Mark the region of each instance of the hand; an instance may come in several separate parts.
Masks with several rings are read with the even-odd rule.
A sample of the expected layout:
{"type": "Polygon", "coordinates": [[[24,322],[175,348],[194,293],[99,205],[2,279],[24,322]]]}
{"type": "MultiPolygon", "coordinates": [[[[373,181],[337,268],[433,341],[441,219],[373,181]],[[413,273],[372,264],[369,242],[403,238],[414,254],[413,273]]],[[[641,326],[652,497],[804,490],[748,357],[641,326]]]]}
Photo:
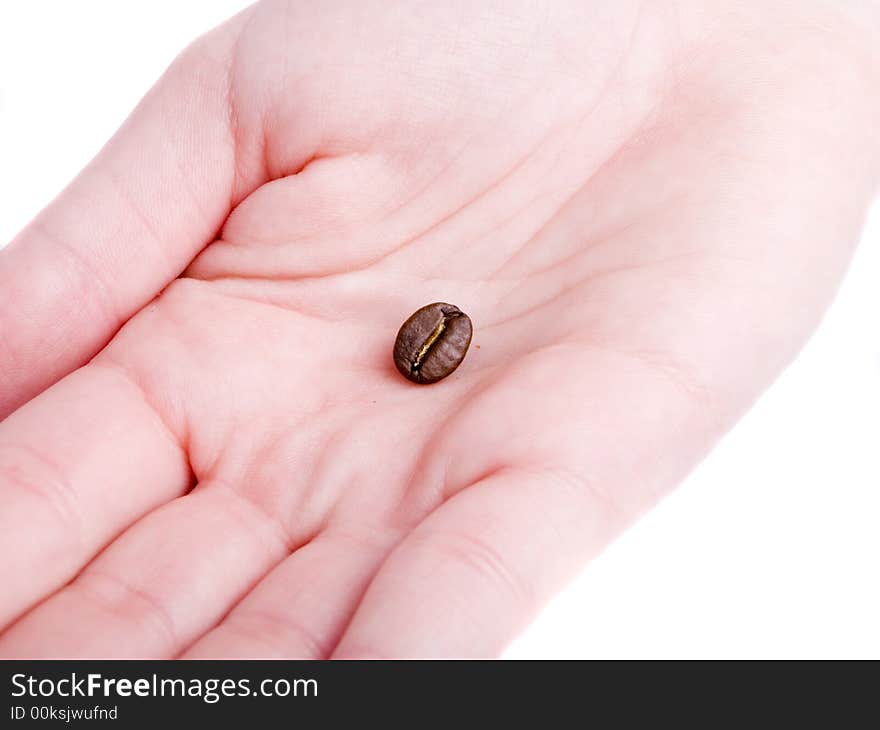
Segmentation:
{"type": "Polygon", "coordinates": [[[663,3],[513,3],[502,6],[274,2],[252,7],[188,48],[93,163],[0,256],[0,472],[1,654],[9,656],[464,656],[497,654],[575,570],[682,478],[790,359],[813,328],[838,283],[876,183],[877,65],[867,31],[821,3],[801,3],[789,13],[770,3],[704,4],[669,0],[663,3]],[[472,350],[453,376],[431,387],[408,384],[395,371],[390,352],[398,327],[414,309],[438,299],[460,306],[475,322],[472,350]]]}

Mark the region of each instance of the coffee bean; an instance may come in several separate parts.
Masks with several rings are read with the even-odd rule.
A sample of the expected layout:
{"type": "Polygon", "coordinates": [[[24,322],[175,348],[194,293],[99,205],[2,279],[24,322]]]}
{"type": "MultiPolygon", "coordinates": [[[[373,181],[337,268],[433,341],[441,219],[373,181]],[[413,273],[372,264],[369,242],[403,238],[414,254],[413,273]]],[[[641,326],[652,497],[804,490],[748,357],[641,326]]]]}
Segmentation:
{"type": "Polygon", "coordinates": [[[437,382],[452,373],[464,359],[472,338],[472,324],[470,318],[455,306],[445,303],[433,303],[420,308],[405,321],[398,332],[393,354],[396,367],[403,376],[415,383],[426,384],[437,382]]]}

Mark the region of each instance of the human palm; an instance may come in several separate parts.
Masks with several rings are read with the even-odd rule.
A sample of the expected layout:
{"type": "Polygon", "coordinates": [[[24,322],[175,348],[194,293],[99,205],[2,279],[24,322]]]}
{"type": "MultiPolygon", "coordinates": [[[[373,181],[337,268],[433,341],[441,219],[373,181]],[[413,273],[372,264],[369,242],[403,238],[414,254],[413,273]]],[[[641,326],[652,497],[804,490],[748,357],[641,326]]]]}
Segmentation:
{"type": "Polygon", "coordinates": [[[246,11],[187,50],[95,162],[0,256],[0,305],[5,331],[0,363],[9,383],[0,399],[0,435],[0,552],[6,590],[0,601],[0,654],[71,656],[412,656],[495,654],[578,567],[684,475],[795,352],[814,325],[840,276],[874,182],[877,162],[865,148],[873,120],[860,34],[830,11],[806,10],[822,23],[780,28],[771,40],[756,30],[772,11],[701,14],[696,5],[668,4],[520,4],[498,11],[400,5],[264,3],[246,11]],[[463,366],[438,385],[416,386],[399,377],[390,355],[397,328],[414,309],[433,301],[452,302],[473,318],[474,340],[463,366]]]}

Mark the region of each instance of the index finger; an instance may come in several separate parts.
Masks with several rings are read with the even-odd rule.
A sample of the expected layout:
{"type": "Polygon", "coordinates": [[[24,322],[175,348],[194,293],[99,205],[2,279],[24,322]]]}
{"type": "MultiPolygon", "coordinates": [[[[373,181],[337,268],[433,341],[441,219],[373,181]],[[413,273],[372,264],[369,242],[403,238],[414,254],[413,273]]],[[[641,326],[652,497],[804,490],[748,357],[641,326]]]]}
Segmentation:
{"type": "Polygon", "coordinates": [[[93,356],[126,320],[168,284],[212,238],[229,212],[236,182],[235,147],[228,106],[228,66],[238,19],[196,42],[178,58],[96,158],[39,216],[0,253],[0,419],[93,356]]]}

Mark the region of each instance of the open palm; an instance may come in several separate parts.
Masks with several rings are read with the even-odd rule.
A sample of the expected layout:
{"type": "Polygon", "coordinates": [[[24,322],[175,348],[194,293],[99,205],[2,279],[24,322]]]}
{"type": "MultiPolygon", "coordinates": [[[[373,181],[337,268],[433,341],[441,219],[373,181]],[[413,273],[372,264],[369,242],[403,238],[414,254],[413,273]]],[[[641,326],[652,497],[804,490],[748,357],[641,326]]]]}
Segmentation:
{"type": "Polygon", "coordinates": [[[758,4],[709,17],[696,4],[670,3],[515,3],[499,8],[348,3],[265,3],[252,8],[188,48],[99,157],[0,257],[0,313],[2,320],[0,422],[0,627],[0,654],[39,656],[415,656],[496,654],[570,575],[687,472],[799,348],[835,289],[874,183],[867,67],[859,33],[827,10],[803,9],[812,22],[786,23],[758,4]],[[436,386],[412,385],[397,374],[390,355],[397,328],[415,309],[434,300],[452,302],[473,318],[474,340],[463,366],[436,386]]]}

